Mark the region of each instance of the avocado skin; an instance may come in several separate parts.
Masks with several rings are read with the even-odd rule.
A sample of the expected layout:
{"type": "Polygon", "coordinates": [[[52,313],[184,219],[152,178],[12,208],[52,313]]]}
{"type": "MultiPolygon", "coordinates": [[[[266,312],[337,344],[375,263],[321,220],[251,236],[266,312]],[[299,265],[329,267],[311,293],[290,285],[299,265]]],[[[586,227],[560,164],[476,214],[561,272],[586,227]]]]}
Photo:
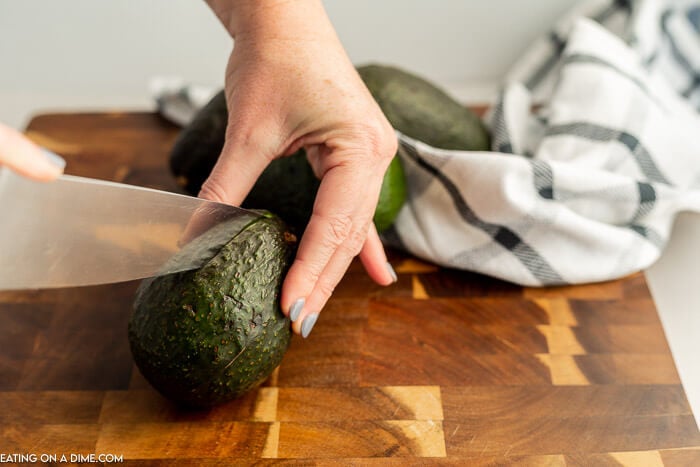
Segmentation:
{"type": "Polygon", "coordinates": [[[453,99],[444,91],[422,78],[395,67],[372,64],[356,68],[359,74],[372,95],[393,127],[405,135],[437,148],[459,150],[488,151],[490,147],[489,134],[480,118],[466,107],[453,99]]]}
{"type": "Polygon", "coordinates": [[[407,197],[407,192],[406,179],[402,163],[399,157],[395,156],[389,165],[383,179],[376,209],[373,217],[373,221],[378,232],[382,233],[392,226],[407,197]]]}
{"type": "Polygon", "coordinates": [[[171,151],[169,161],[171,171],[177,178],[177,183],[190,194],[196,196],[216,163],[224,145],[228,118],[226,99],[223,89],[213,97],[204,107],[199,110],[193,119],[184,130],[180,132],[171,151]]]}
{"type": "Polygon", "coordinates": [[[161,276],[143,281],[138,290],[128,329],[129,342],[134,360],[144,377],[164,396],[182,405],[196,408],[209,407],[238,397],[262,383],[279,364],[288,347],[291,336],[290,321],[280,312],[279,297],[282,281],[292,258],[294,247],[281,221],[272,215],[251,221],[236,235],[238,226],[224,223],[190,243],[179,253],[186,254],[189,246],[193,251],[212,243],[215,236],[234,235],[201,269],[161,276]]]}
{"type": "Polygon", "coordinates": [[[250,209],[267,209],[280,216],[290,227],[295,234],[301,236],[310,219],[320,182],[316,177],[307,159],[303,148],[291,155],[276,159],[270,163],[262,173],[241,205],[250,209]]]}

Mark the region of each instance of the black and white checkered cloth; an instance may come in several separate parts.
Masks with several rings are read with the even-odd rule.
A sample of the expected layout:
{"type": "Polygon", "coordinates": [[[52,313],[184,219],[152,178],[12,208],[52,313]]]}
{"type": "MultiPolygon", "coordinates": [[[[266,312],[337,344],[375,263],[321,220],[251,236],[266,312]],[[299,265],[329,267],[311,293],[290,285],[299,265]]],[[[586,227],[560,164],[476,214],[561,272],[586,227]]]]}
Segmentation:
{"type": "MultiPolygon", "coordinates": [[[[661,255],[677,214],[685,210],[700,211],[700,63],[700,0],[587,0],[580,3],[547,34],[530,47],[508,75],[501,94],[488,116],[493,137],[492,152],[467,152],[435,149],[401,134],[399,151],[408,177],[409,199],[392,228],[383,240],[439,265],[483,273],[520,284],[534,286],[591,282],[617,278],[648,267],[661,255]]],[[[212,93],[166,81],[153,83],[159,109],[164,116],[184,125],[212,93]]]]}
{"type": "Polygon", "coordinates": [[[648,267],[661,255],[677,213],[686,210],[700,211],[700,93],[700,1],[642,0],[637,2],[600,0],[582,3],[547,36],[536,43],[514,67],[488,119],[493,135],[492,152],[468,152],[436,149],[400,134],[400,153],[408,176],[409,200],[386,239],[417,256],[445,266],[475,271],[524,285],[536,286],[590,282],[617,278],[648,267]]]}

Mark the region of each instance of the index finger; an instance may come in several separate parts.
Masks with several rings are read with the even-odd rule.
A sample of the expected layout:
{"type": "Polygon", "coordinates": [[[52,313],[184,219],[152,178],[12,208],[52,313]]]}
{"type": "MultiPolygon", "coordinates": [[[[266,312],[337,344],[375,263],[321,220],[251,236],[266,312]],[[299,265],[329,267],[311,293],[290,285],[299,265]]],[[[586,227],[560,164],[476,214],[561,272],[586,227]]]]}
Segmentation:
{"type": "Polygon", "coordinates": [[[23,176],[42,181],[48,181],[56,178],[62,173],[65,166],[65,161],[60,157],[37,146],[19,132],[7,126],[0,124],[0,165],[4,165],[23,176]]]}

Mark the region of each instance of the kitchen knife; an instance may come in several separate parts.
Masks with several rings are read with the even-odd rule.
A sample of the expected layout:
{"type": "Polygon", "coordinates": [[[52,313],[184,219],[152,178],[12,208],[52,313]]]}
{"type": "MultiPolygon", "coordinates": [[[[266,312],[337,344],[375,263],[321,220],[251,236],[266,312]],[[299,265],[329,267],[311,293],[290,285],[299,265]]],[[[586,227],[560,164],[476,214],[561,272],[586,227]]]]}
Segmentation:
{"type": "Polygon", "coordinates": [[[22,177],[0,166],[0,290],[12,290],[82,286],[125,281],[199,268],[238,231],[261,214],[227,205],[193,197],[124,184],[66,175],[48,183],[36,182],[22,177]],[[176,254],[192,240],[224,223],[227,230],[225,235],[209,236],[206,249],[190,254],[176,254]]]}

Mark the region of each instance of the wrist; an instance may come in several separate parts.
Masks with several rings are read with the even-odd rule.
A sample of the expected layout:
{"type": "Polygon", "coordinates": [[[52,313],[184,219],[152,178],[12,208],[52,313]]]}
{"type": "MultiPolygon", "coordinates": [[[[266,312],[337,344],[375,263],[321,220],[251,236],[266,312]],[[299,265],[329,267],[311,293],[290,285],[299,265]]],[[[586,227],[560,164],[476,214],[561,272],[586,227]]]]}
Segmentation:
{"type": "Polygon", "coordinates": [[[335,34],[320,0],[207,0],[208,4],[234,40],[240,40],[245,38],[262,39],[281,39],[290,40],[301,39],[308,36],[321,37],[335,34]]]}

